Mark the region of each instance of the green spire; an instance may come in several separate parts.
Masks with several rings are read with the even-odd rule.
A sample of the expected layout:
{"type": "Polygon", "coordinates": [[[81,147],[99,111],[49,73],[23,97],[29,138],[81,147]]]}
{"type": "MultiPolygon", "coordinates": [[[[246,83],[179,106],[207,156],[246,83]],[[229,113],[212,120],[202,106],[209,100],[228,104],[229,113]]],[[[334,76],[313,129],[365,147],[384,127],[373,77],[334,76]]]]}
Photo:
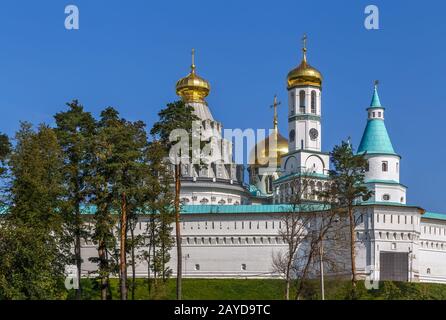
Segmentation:
{"type": "Polygon", "coordinates": [[[370,106],[371,107],[382,107],[380,101],[378,93],[378,84],[379,84],[378,80],[375,81],[374,92],[370,106]]]}

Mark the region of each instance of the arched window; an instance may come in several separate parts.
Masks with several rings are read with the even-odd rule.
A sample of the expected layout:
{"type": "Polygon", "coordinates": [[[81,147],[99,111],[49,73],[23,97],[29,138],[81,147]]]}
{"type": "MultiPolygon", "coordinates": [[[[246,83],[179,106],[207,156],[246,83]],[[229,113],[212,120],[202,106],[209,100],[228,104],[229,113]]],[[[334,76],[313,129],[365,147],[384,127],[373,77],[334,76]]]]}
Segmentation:
{"type": "Polygon", "coordinates": [[[387,161],[383,161],[382,164],[382,170],[383,172],[387,172],[388,170],[388,163],[387,161]]]}
{"type": "Polygon", "coordinates": [[[295,104],[295,97],[292,91],[290,94],[291,107],[290,114],[291,115],[295,114],[294,113],[295,107],[296,102],[295,104]]]}
{"type": "Polygon", "coordinates": [[[431,269],[429,268],[428,267],[426,273],[429,274],[431,274],[431,269]]]}
{"type": "Polygon", "coordinates": [[[312,114],[316,114],[316,92],[313,90],[311,93],[311,112],[312,114]]]}
{"type": "Polygon", "coordinates": [[[295,140],[295,130],[291,130],[289,134],[289,138],[290,142],[294,142],[295,140]]]}
{"type": "Polygon", "coordinates": [[[389,201],[390,199],[390,195],[386,194],[384,194],[382,198],[384,201],[389,201]]]}
{"type": "Polygon", "coordinates": [[[302,89],[299,93],[299,107],[300,113],[305,113],[305,91],[303,90],[302,89]]]}

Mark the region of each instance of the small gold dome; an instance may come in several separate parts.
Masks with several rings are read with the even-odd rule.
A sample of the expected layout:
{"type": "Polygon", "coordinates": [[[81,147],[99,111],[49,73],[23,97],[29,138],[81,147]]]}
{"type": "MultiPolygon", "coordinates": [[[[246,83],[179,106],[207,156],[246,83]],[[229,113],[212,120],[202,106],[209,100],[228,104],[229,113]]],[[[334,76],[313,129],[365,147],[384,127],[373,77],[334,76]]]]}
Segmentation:
{"type": "Polygon", "coordinates": [[[309,85],[319,87],[321,87],[323,78],[321,73],[316,69],[311,66],[307,63],[306,54],[307,49],[306,48],[306,36],[304,36],[303,41],[304,41],[303,52],[303,59],[299,66],[294,69],[290,71],[287,77],[287,81],[288,89],[291,89],[297,86],[305,85],[304,86],[309,85]]]}
{"type": "Polygon", "coordinates": [[[273,165],[280,166],[280,162],[281,156],[288,153],[288,143],[287,139],[280,134],[276,129],[271,135],[255,145],[255,147],[251,150],[249,160],[249,164],[251,167],[256,166],[269,166],[267,165],[275,166],[273,165]],[[269,146],[270,139],[273,139],[270,141],[276,141],[276,147],[270,149],[269,146]],[[270,152],[271,150],[271,157],[275,154],[277,158],[271,158],[270,160],[270,152]]]}
{"type": "Polygon", "coordinates": [[[298,67],[289,72],[287,79],[288,89],[291,89],[297,86],[302,85],[309,85],[319,87],[321,87],[322,83],[322,76],[320,72],[316,69],[312,67],[304,60],[298,67]]]}
{"type": "Polygon", "coordinates": [[[181,97],[185,102],[199,102],[204,103],[206,98],[210,92],[210,83],[206,80],[197,75],[195,71],[196,67],[194,63],[194,48],[192,51],[192,59],[191,72],[185,77],[177,81],[176,87],[176,91],[177,95],[181,97]]]}

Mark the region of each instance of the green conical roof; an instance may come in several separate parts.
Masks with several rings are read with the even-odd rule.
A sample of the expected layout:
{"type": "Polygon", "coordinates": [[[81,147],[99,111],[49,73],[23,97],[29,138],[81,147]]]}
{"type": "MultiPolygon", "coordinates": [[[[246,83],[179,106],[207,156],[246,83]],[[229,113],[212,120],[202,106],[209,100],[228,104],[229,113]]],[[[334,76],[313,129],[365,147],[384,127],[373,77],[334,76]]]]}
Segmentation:
{"type": "Polygon", "coordinates": [[[394,150],[385,125],[384,121],[380,119],[370,119],[367,123],[361,142],[358,149],[358,153],[362,153],[366,152],[369,154],[392,154],[396,155],[394,150]]]}
{"type": "MultiPolygon", "coordinates": [[[[358,149],[358,153],[379,154],[388,154],[397,155],[395,152],[389,136],[383,119],[369,119],[361,140],[361,142],[358,149]]],[[[378,94],[377,85],[375,85],[374,91],[372,99],[370,108],[382,108],[378,94]]]]}

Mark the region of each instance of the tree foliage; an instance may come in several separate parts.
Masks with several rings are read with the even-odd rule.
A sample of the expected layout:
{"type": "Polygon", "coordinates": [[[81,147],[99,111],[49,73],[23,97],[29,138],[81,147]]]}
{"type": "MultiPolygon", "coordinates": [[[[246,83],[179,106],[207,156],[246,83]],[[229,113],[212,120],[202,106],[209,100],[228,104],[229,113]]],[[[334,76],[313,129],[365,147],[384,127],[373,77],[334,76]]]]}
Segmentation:
{"type": "Polygon", "coordinates": [[[57,299],[64,298],[67,292],[64,287],[64,272],[68,247],[64,237],[63,221],[60,212],[63,191],[61,170],[62,158],[62,151],[57,141],[56,135],[52,129],[44,125],[39,126],[38,130],[34,131],[29,123],[23,123],[20,130],[16,136],[16,144],[12,151],[9,162],[11,177],[9,185],[10,199],[10,207],[7,215],[2,222],[0,230],[0,292],[0,298],[7,299],[57,299]]]}

